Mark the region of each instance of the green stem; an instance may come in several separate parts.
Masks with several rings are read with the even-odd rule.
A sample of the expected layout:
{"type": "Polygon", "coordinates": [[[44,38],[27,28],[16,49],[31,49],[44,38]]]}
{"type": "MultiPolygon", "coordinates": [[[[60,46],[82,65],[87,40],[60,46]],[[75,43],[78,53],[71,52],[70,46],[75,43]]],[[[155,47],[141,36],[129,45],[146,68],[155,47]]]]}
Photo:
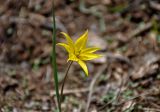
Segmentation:
{"type": "Polygon", "coordinates": [[[52,45],[52,65],[54,73],[54,78],[55,86],[56,94],[58,105],[59,112],[61,112],[60,99],[59,93],[58,78],[57,68],[56,57],[56,28],[55,15],[54,4],[54,0],[52,1],[53,3],[52,12],[53,16],[52,14],[53,20],[53,30],[52,45]]]}
{"type": "Polygon", "coordinates": [[[64,79],[63,80],[62,84],[60,98],[61,96],[60,101],[60,105],[62,103],[63,93],[65,82],[66,81],[69,70],[73,62],[74,61],[70,61],[70,62],[67,68],[64,79]]]}

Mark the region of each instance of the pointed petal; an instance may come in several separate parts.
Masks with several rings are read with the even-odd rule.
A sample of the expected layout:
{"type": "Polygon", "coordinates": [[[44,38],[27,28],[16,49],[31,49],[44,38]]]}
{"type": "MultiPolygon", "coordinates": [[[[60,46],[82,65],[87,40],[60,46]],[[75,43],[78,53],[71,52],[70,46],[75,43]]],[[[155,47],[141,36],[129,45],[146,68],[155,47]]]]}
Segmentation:
{"type": "Polygon", "coordinates": [[[86,47],[87,40],[88,36],[88,29],[83,35],[79,37],[75,43],[75,46],[78,50],[82,50],[81,49],[86,47]]]}
{"type": "Polygon", "coordinates": [[[85,54],[80,54],[79,58],[82,60],[90,60],[98,58],[102,56],[103,55],[98,54],[88,53],[83,53],[85,54]]]}
{"type": "Polygon", "coordinates": [[[74,45],[72,40],[68,34],[64,32],[61,32],[61,34],[62,34],[66,37],[67,43],[70,47],[74,49],[74,45]]]}
{"type": "Polygon", "coordinates": [[[67,50],[68,53],[73,53],[74,52],[70,47],[70,46],[64,43],[60,43],[56,44],[59,45],[63,47],[67,50]]]}
{"type": "Polygon", "coordinates": [[[94,47],[90,48],[86,48],[81,51],[82,55],[84,53],[92,53],[98,50],[100,50],[100,48],[94,47]]]}
{"type": "Polygon", "coordinates": [[[82,68],[87,76],[88,76],[88,69],[84,61],[80,60],[79,59],[78,63],[82,68]]]}

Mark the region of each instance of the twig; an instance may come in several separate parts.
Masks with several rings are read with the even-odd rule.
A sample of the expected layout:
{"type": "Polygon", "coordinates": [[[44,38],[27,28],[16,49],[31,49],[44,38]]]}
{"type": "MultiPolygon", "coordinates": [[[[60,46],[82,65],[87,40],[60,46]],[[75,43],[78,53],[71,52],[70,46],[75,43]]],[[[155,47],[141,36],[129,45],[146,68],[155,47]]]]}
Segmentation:
{"type": "MultiPolygon", "coordinates": [[[[67,89],[65,90],[64,88],[63,95],[71,94],[82,93],[89,92],[89,88],[79,88],[77,89],[73,89],[69,90],[71,89],[67,89]]],[[[100,86],[96,88],[95,91],[99,91],[105,88],[107,86],[100,86]]],[[[55,93],[57,92],[53,91],[50,93],[52,97],[53,96],[57,94],[55,93]]]]}
{"type": "Polygon", "coordinates": [[[121,81],[121,82],[118,93],[117,94],[115,100],[118,102],[122,89],[123,85],[124,87],[124,82],[122,78],[121,81]]]}
{"type": "MultiPolygon", "coordinates": [[[[17,17],[13,17],[15,16],[9,18],[9,22],[17,24],[30,24],[34,26],[36,25],[32,23],[34,22],[30,19],[23,18],[17,17]]],[[[47,30],[52,30],[53,29],[52,22],[47,20],[47,18],[44,18],[42,22],[41,20],[39,24],[41,25],[39,26],[47,30]]],[[[67,32],[67,30],[61,21],[57,18],[55,18],[56,24],[56,28],[61,30],[62,31],[67,32]]],[[[32,14],[34,14],[33,12],[32,14]]]]}
{"type": "Polygon", "coordinates": [[[127,108],[123,111],[126,112],[128,110],[130,110],[132,106],[135,106],[132,104],[136,104],[132,101],[128,108],[127,108]]]}
{"type": "Polygon", "coordinates": [[[128,36],[129,37],[128,41],[132,38],[139,35],[152,27],[154,25],[150,22],[146,24],[145,25],[140,27],[133,31],[132,30],[132,34],[131,31],[128,36]]]}
{"type": "Polygon", "coordinates": [[[91,101],[91,99],[93,92],[93,88],[98,78],[103,72],[106,68],[107,66],[108,65],[104,65],[100,68],[102,69],[99,69],[99,70],[96,74],[91,83],[89,88],[89,92],[88,96],[87,105],[85,111],[86,112],[88,112],[91,101]]]}
{"type": "Polygon", "coordinates": [[[160,109],[152,108],[145,108],[141,109],[144,110],[146,112],[160,112],[160,109]]]}
{"type": "Polygon", "coordinates": [[[149,1],[150,7],[158,11],[160,11],[160,4],[157,3],[153,1],[149,1]]]}
{"type": "MultiPolygon", "coordinates": [[[[89,88],[81,88],[77,89],[70,89],[72,90],[68,89],[70,90],[66,89],[67,90],[64,89],[63,95],[69,94],[82,93],[90,91],[89,90],[89,88]]],[[[56,94],[55,91],[53,91],[50,93],[52,97],[53,96],[56,94]]]]}
{"type": "Polygon", "coordinates": [[[133,65],[129,58],[126,57],[120,54],[116,53],[108,53],[110,52],[106,53],[106,59],[107,57],[110,62],[115,61],[116,61],[120,62],[118,61],[123,62],[127,64],[131,67],[133,67],[133,65]]]}
{"type": "Polygon", "coordinates": [[[160,111],[160,105],[159,105],[155,103],[151,102],[151,105],[154,107],[159,109],[160,111]]]}

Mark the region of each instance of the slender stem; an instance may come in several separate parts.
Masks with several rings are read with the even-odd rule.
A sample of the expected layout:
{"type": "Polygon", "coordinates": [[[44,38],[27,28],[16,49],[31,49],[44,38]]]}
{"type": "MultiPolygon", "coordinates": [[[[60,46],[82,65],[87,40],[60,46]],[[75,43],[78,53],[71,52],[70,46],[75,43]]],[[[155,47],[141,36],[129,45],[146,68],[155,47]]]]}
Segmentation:
{"type": "Polygon", "coordinates": [[[60,99],[59,93],[58,78],[57,68],[56,57],[56,27],[55,16],[54,1],[54,0],[52,2],[53,7],[52,8],[53,25],[53,30],[52,45],[52,65],[54,73],[54,80],[55,84],[56,94],[58,105],[59,112],[61,112],[60,99]]]}
{"type": "Polygon", "coordinates": [[[73,62],[74,61],[70,61],[70,62],[67,68],[64,79],[63,80],[61,90],[60,99],[60,103],[61,105],[63,94],[63,93],[65,82],[66,81],[69,70],[73,62]]]}

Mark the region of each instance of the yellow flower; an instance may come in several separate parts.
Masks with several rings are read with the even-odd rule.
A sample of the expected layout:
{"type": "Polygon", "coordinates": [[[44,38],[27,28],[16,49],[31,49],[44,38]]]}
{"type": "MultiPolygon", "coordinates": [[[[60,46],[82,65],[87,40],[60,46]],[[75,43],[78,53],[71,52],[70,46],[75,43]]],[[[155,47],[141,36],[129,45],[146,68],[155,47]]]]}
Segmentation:
{"type": "Polygon", "coordinates": [[[68,34],[67,34],[63,32],[60,32],[66,37],[67,43],[58,43],[57,45],[63,46],[67,51],[69,54],[68,62],[69,60],[78,62],[78,63],[82,68],[87,76],[88,76],[88,71],[87,67],[85,63],[85,61],[90,60],[101,57],[102,56],[98,54],[94,54],[95,50],[96,51],[100,49],[96,47],[87,48],[86,45],[88,37],[88,29],[84,34],[77,39],[76,42],[73,42],[73,41],[68,34]]]}

